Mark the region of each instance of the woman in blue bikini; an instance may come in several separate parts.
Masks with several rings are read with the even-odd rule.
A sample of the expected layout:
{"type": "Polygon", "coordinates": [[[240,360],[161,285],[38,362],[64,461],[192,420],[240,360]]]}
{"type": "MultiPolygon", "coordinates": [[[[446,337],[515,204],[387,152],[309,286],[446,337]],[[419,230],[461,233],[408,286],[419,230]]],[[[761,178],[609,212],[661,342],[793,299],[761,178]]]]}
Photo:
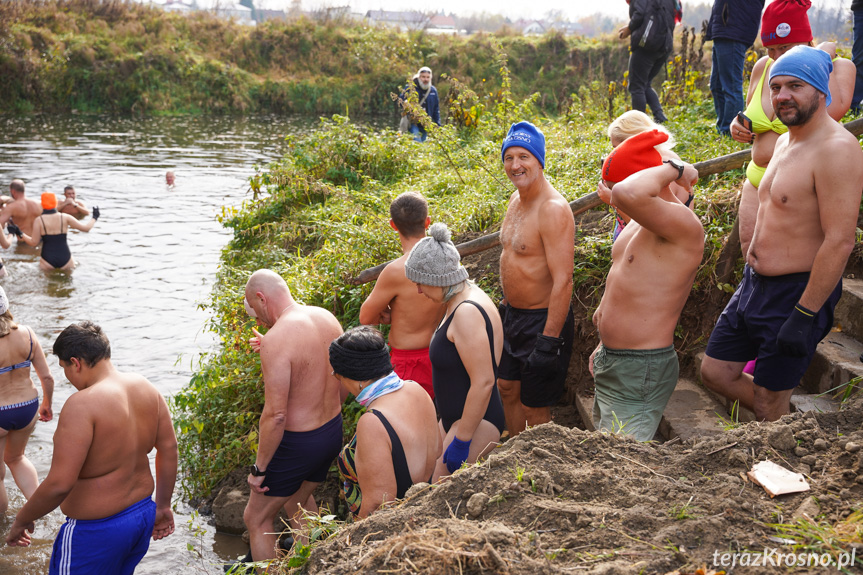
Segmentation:
{"type": "Polygon", "coordinates": [[[37,471],[24,454],[26,445],[38,419],[42,421],[50,421],[54,415],[51,408],[54,383],[42,347],[30,328],[15,323],[9,309],[9,302],[4,290],[0,286],[0,366],[0,396],[0,450],[5,466],[0,465],[0,513],[8,509],[8,498],[3,481],[7,465],[19,489],[28,500],[39,485],[37,471]],[[43,398],[40,406],[37,389],[29,377],[31,364],[35,369],[43,390],[43,398]]]}

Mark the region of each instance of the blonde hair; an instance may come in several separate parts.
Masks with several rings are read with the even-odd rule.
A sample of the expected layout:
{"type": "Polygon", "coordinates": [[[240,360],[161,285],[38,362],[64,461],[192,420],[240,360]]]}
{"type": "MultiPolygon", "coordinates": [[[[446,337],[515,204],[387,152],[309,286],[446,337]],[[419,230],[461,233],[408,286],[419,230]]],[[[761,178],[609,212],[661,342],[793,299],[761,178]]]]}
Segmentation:
{"type": "Polygon", "coordinates": [[[12,314],[8,310],[1,314],[0,315],[0,338],[4,337],[9,334],[13,330],[18,329],[18,324],[14,322],[12,314]]]}
{"type": "Polygon", "coordinates": [[[608,128],[608,136],[610,140],[616,140],[618,145],[630,137],[654,129],[658,130],[669,135],[669,139],[665,142],[656,147],[661,150],[670,150],[677,144],[672,134],[663,126],[654,122],[648,115],[643,112],[635,110],[631,110],[622,114],[611,123],[608,128]]]}

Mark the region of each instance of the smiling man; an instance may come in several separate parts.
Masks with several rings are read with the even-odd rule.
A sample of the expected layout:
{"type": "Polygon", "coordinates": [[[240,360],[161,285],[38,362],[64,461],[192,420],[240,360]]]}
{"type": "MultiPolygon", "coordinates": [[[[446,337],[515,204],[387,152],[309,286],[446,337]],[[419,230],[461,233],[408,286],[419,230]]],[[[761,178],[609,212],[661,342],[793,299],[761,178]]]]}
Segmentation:
{"type": "Polygon", "coordinates": [[[501,230],[500,274],[504,297],[500,309],[504,331],[504,348],[499,370],[498,383],[510,436],[514,436],[524,430],[526,424],[532,426],[551,421],[550,407],[558,402],[562,394],[573,343],[573,315],[571,309],[574,244],[574,219],[567,201],[545,178],[545,137],[531,122],[523,121],[512,125],[502,145],[501,155],[505,171],[516,190],[511,196],[501,230]]]}
{"type": "Polygon", "coordinates": [[[769,83],[771,101],[778,118],[788,127],[788,133],[779,137],[774,154],[758,189],[759,204],[754,233],[742,282],[721,316],[710,338],[701,373],[705,385],[753,410],[759,420],[774,420],[789,412],[789,399],[809,365],[817,345],[833,326],[833,310],[841,294],[841,277],[854,244],[863,178],[863,153],[856,138],[826,113],[831,102],[829,77],[833,67],[828,53],[806,46],[797,46],[780,57],[771,68],[769,83]],[[753,376],[742,372],[744,364],[753,357],[758,357],[753,376]]]}

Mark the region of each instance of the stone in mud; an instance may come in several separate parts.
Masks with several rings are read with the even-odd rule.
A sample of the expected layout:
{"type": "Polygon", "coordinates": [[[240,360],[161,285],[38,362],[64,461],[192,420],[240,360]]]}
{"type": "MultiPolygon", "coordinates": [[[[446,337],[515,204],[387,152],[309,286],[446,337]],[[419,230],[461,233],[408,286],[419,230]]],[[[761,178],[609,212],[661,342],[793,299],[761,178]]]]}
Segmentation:
{"type": "Polygon", "coordinates": [[[236,489],[225,487],[220,492],[213,504],[213,512],[217,531],[238,535],[243,534],[246,528],[243,518],[243,514],[248,498],[248,494],[236,489]]]}
{"type": "Polygon", "coordinates": [[[481,493],[476,493],[471,496],[467,503],[467,510],[471,517],[476,518],[481,515],[489,499],[487,494],[480,492],[481,493]]]}
{"type": "Polygon", "coordinates": [[[797,445],[791,427],[787,425],[778,425],[768,434],[768,443],[774,448],[781,451],[786,451],[794,449],[797,445]]]}

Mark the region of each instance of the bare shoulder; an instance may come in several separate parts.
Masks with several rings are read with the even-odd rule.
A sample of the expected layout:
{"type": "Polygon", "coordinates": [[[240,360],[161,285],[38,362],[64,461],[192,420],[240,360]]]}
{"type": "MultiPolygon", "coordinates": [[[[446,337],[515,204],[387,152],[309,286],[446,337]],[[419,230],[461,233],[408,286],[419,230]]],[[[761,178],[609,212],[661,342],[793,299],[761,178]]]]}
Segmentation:
{"type": "Polygon", "coordinates": [[[379,280],[384,279],[390,281],[398,281],[405,278],[405,264],[408,254],[405,254],[400,257],[390,262],[381,272],[379,280]]]}
{"type": "Polygon", "coordinates": [[[763,73],[767,65],[769,58],[768,56],[762,56],[756,63],[753,67],[751,75],[751,79],[757,82],[757,80],[763,73]]]}

